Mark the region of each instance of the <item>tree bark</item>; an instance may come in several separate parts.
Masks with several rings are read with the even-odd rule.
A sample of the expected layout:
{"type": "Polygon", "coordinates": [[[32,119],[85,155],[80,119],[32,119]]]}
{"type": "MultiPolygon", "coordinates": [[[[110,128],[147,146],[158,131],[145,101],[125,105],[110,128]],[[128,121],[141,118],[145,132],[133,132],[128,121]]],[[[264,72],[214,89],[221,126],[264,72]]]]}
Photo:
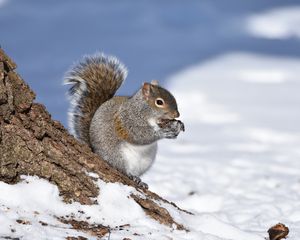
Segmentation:
{"type": "Polygon", "coordinates": [[[111,166],[97,155],[93,153],[88,146],[80,143],[72,136],[68,132],[58,121],[52,120],[50,115],[42,104],[34,102],[35,94],[15,71],[16,65],[0,48],[0,166],[0,180],[10,184],[17,183],[20,179],[20,175],[35,175],[48,180],[48,181],[57,185],[61,195],[65,202],[77,201],[83,204],[95,204],[92,199],[97,196],[101,190],[97,186],[93,178],[86,173],[91,172],[98,174],[100,179],[106,182],[117,182],[134,187],[139,193],[139,195],[131,194],[132,199],[144,209],[145,213],[162,224],[169,226],[175,225],[177,229],[186,230],[184,226],[173,219],[167,210],[159,205],[158,202],[163,202],[171,205],[179,211],[188,212],[179,208],[173,203],[171,203],[148,190],[140,188],[137,184],[111,166]]]}

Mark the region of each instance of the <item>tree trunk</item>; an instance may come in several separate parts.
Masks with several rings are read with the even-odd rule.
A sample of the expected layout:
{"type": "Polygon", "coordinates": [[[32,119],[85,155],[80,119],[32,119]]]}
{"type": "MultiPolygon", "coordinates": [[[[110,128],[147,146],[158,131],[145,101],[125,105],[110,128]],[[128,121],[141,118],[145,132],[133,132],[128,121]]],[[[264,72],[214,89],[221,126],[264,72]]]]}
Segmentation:
{"type": "Polygon", "coordinates": [[[141,206],[145,213],[162,224],[169,226],[174,225],[179,229],[183,230],[186,228],[181,224],[176,222],[165,208],[161,207],[157,202],[163,202],[171,205],[179,211],[188,212],[179,208],[173,203],[168,202],[149,190],[140,188],[137,184],[102,160],[98,155],[94,154],[88,146],[80,143],[66,131],[64,127],[58,121],[52,120],[50,115],[42,104],[34,102],[35,94],[14,70],[17,66],[0,48],[0,166],[0,180],[10,184],[17,183],[20,179],[20,175],[35,175],[45,179],[57,185],[61,195],[65,202],[77,201],[83,204],[94,204],[92,199],[98,195],[100,190],[97,186],[93,178],[86,173],[91,172],[98,174],[100,179],[106,182],[117,182],[134,187],[139,193],[139,195],[132,194],[131,196],[134,201],[141,206]]]}

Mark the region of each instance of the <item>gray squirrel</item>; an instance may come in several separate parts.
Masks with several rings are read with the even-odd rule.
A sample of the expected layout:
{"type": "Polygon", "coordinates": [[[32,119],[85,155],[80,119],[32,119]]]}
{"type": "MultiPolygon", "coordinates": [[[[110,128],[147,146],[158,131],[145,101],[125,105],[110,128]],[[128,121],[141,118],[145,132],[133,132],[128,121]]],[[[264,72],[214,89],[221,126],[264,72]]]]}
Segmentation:
{"type": "Polygon", "coordinates": [[[73,84],[68,91],[71,103],[69,114],[69,126],[71,131],[78,140],[89,145],[95,153],[99,155],[112,166],[139,183],[141,183],[139,176],[149,169],[155,158],[157,150],[157,140],[165,138],[176,138],[181,131],[184,131],[184,126],[182,122],[175,119],[179,117],[176,101],[172,94],[165,89],[159,86],[157,80],[150,83],[143,83],[142,87],[131,97],[123,96],[114,96],[117,91],[127,76],[127,69],[116,57],[108,56],[99,53],[91,56],[86,56],[78,63],[73,66],[67,73],[64,80],[64,84],[73,84]]]}

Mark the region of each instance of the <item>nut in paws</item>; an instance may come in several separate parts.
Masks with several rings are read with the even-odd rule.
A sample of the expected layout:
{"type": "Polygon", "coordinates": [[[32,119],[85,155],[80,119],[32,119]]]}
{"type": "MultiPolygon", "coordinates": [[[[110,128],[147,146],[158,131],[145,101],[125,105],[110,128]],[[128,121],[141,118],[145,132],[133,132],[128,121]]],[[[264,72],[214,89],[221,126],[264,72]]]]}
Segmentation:
{"type": "Polygon", "coordinates": [[[179,135],[180,131],[184,131],[185,129],[184,125],[180,120],[172,119],[161,119],[158,124],[159,126],[163,131],[165,138],[175,138],[179,135]]]}

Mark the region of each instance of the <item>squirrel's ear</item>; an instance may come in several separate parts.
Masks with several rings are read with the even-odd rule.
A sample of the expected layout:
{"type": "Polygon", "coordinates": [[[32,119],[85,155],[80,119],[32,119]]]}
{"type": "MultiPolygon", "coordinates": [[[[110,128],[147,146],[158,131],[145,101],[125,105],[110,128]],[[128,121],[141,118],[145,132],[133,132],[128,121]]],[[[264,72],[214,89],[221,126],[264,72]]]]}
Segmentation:
{"type": "Polygon", "coordinates": [[[152,80],[151,83],[152,85],[156,86],[160,85],[159,84],[158,80],[152,80]]]}
{"type": "Polygon", "coordinates": [[[142,90],[143,96],[147,99],[149,98],[151,91],[151,84],[150,84],[146,82],[144,84],[143,82],[142,90]]]}

